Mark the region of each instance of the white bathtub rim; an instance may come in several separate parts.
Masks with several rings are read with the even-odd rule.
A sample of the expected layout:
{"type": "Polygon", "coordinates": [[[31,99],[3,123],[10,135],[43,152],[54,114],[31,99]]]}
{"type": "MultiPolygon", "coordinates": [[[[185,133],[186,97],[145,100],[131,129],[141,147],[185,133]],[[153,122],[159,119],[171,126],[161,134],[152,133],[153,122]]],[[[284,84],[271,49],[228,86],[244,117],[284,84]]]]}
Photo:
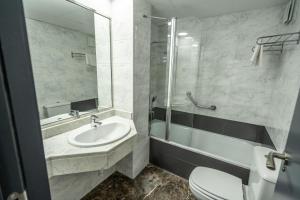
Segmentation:
{"type": "Polygon", "coordinates": [[[191,151],[195,153],[202,154],[202,155],[210,157],[221,161],[230,164],[246,169],[250,170],[250,168],[251,166],[244,164],[238,161],[234,161],[227,158],[204,151],[202,151],[198,149],[191,147],[179,144],[175,142],[171,141],[167,141],[163,139],[153,136],[149,136],[152,138],[156,140],[161,141],[161,142],[170,144],[178,147],[181,148],[191,151]]]}

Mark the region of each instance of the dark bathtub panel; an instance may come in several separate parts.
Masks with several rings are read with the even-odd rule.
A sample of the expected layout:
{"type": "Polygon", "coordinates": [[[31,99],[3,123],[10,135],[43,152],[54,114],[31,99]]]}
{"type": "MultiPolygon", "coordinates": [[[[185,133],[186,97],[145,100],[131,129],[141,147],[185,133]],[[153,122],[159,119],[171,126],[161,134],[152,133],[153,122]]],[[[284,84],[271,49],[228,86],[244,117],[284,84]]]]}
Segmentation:
{"type": "Polygon", "coordinates": [[[275,150],[276,150],[275,146],[270,137],[268,132],[264,126],[263,132],[265,133],[259,135],[258,138],[259,136],[258,140],[262,142],[259,143],[261,143],[265,146],[269,148],[271,148],[275,150]]]}
{"type": "Polygon", "coordinates": [[[166,120],[166,109],[157,107],[155,107],[154,109],[153,107],[154,115],[154,119],[156,119],[164,121],[166,120]]]}
{"type": "Polygon", "coordinates": [[[171,123],[179,124],[182,125],[190,127],[193,127],[194,116],[193,114],[179,111],[176,111],[172,110],[171,115],[171,123]]]}
{"type": "Polygon", "coordinates": [[[158,153],[158,154],[154,156],[155,155],[150,156],[150,163],[151,163],[162,168],[171,172],[186,179],[188,179],[189,176],[192,170],[197,166],[179,159],[178,158],[166,153],[161,153],[163,154],[158,153]]]}
{"type": "Polygon", "coordinates": [[[150,143],[150,161],[151,163],[169,171],[182,177],[188,179],[191,172],[195,167],[200,166],[208,167],[223,171],[236,176],[242,179],[244,184],[248,184],[249,174],[250,173],[249,169],[245,169],[213,158],[203,155],[181,148],[175,146],[155,139],[151,138],[150,143]]]}
{"type": "Polygon", "coordinates": [[[222,134],[224,131],[224,127],[226,126],[226,122],[227,120],[202,115],[198,115],[194,114],[193,128],[204,130],[216,133],[222,134]]]}
{"type": "Polygon", "coordinates": [[[259,142],[261,143],[263,141],[258,140],[260,135],[264,134],[264,128],[265,127],[252,124],[245,123],[234,121],[228,120],[224,120],[225,122],[224,121],[225,124],[222,132],[220,133],[222,134],[241,139],[245,139],[250,141],[259,142]]]}

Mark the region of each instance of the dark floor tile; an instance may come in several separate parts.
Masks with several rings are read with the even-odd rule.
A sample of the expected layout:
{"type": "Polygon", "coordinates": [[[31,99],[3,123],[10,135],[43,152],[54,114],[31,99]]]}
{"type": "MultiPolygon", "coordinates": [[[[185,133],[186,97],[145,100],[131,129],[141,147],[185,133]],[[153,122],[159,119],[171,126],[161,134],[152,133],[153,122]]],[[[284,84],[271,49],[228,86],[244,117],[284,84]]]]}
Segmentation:
{"type": "Polygon", "coordinates": [[[149,165],[133,180],[121,174],[116,172],[86,195],[82,200],[178,200],[195,200],[191,193],[189,189],[187,180],[181,178],[157,167],[153,165],[149,165]]]}

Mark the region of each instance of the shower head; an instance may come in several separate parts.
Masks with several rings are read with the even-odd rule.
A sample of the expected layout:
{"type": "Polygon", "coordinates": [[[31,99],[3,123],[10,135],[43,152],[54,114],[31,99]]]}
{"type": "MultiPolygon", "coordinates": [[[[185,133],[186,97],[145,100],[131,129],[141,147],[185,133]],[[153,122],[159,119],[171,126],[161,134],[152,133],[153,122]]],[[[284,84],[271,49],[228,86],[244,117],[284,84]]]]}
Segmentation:
{"type": "Polygon", "coordinates": [[[144,14],[143,17],[144,18],[148,18],[148,16],[144,14]]]}

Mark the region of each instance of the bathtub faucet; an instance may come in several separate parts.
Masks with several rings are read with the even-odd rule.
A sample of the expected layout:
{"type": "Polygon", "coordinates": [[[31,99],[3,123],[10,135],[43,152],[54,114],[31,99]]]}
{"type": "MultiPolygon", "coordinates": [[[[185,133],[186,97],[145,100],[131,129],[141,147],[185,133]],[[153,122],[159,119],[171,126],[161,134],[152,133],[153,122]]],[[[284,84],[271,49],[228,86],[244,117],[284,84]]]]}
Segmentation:
{"type": "Polygon", "coordinates": [[[276,168],[274,158],[278,158],[285,161],[283,170],[284,172],[285,168],[286,164],[287,166],[289,156],[287,155],[289,154],[283,153],[271,152],[267,155],[266,156],[267,160],[266,162],[266,166],[268,169],[275,170],[276,168]]]}

